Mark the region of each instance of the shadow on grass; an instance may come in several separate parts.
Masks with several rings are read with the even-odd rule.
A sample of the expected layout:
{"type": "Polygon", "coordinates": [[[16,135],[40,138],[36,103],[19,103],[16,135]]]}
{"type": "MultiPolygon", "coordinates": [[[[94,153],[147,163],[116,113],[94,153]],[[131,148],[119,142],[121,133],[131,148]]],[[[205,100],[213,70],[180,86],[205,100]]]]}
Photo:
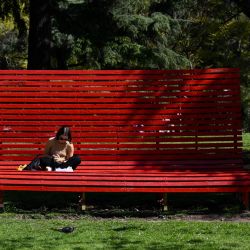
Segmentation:
{"type": "Polygon", "coordinates": [[[76,217],[85,215],[104,218],[111,218],[115,217],[120,218],[132,217],[145,218],[154,217],[163,218],[167,215],[182,214],[197,215],[214,214],[235,214],[240,213],[242,209],[238,197],[234,194],[168,194],[168,211],[162,212],[160,205],[158,201],[160,197],[156,194],[134,193],[87,193],[86,197],[88,208],[88,210],[84,212],[80,211],[78,202],[79,198],[79,194],[75,193],[29,192],[11,192],[5,192],[5,212],[13,212],[17,214],[23,214],[30,215],[33,219],[44,217],[48,219],[55,214],[56,214],[62,218],[76,217]]]}
{"type": "Polygon", "coordinates": [[[9,250],[25,248],[30,249],[34,248],[32,242],[36,239],[33,237],[23,237],[21,241],[19,240],[21,239],[5,239],[0,241],[1,249],[9,250]]]}
{"type": "Polygon", "coordinates": [[[47,238],[41,237],[39,240],[38,237],[33,236],[35,237],[24,237],[20,240],[12,239],[7,239],[0,241],[1,247],[1,249],[8,250],[29,249],[36,249],[36,245],[39,249],[53,250],[56,249],[60,249],[59,245],[63,249],[81,250],[86,249],[91,249],[92,242],[85,240],[84,241],[84,246],[81,247],[82,243],[83,242],[71,240],[62,240],[61,237],[55,238],[55,241],[52,242],[45,239],[47,238]]]}

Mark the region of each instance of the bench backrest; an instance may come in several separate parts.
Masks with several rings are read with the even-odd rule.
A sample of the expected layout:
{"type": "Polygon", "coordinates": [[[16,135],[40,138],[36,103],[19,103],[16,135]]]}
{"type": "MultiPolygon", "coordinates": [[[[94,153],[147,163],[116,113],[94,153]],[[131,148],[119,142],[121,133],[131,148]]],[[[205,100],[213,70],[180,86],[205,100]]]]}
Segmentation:
{"type": "Polygon", "coordinates": [[[174,168],[201,168],[236,167],[241,166],[242,160],[241,150],[242,150],[239,69],[207,69],[205,70],[64,70],[53,71],[27,70],[0,70],[0,164],[2,168],[13,169],[14,162],[25,161],[30,161],[35,155],[43,153],[44,145],[49,138],[54,136],[58,128],[62,125],[70,125],[73,133],[73,140],[77,154],[81,155],[84,165],[93,165],[95,169],[101,168],[105,165],[111,168],[140,168],[151,170],[174,168]]]}

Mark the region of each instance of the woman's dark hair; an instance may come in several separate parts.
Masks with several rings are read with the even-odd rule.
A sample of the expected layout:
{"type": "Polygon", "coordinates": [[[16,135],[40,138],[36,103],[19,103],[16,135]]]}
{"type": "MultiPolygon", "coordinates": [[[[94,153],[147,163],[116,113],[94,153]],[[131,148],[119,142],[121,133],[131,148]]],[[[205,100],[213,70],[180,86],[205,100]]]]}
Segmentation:
{"type": "Polygon", "coordinates": [[[68,137],[68,141],[70,142],[72,141],[72,137],[70,128],[67,126],[63,126],[60,128],[59,129],[56,134],[56,140],[59,140],[60,136],[63,135],[68,137]]]}

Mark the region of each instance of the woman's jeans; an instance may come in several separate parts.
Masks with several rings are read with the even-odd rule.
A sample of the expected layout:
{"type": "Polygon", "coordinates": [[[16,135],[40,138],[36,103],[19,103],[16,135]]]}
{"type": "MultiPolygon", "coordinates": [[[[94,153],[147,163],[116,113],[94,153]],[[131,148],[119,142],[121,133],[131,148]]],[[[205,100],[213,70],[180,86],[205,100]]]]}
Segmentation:
{"type": "Polygon", "coordinates": [[[67,162],[61,163],[55,162],[53,158],[51,157],[41,157],[40,160],[40,166],[44,169],[48,166],[52,168],[53,172],[56,168],[66,168],[70,166],[71,166],[74,171],[81,162],[81,160],[79,156],[77,155],[73,155],[73,156],[66,161],[67,162]]]}

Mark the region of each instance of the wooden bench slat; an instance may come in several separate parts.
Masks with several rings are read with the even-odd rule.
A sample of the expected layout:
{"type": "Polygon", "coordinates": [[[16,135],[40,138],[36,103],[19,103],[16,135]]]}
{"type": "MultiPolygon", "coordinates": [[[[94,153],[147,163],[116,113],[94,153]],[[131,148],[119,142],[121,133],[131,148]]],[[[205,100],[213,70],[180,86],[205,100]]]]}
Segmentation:
{"type": "Polygon", "coordinates": [[[208,170],[203,168],[197,169],[193,169],[188,171],[184,171],[179,169],[174,169],[162,171],[154,171],[156,172],[150,171],[147,172],[143,169],[139,170],[137,169],[134,173],[134,166],[129,166],[131,169],[123,173],[119,172],[120,171],[106,173],[101,171],[103,170],[98,171],[88,172],[91,168],[85,168],[81,170],[78,169],[74,172],[51,172],[29,171],[25,171],[19,172],[19,175],[16,175],[16,171],[10,170],[1,170],[0,173],[1,176],[8,175],[18,178],[18,176],[44,176],[48,177],[51,176],[54,178],[54,176],[61,176],[67,178],[70,176],[81,176],[83,177],[88,176],[92,176],[100,178],[103,176],[109,177],[110,176],[115,176],[144,177],[181,177],[188,177],[192,178],[199,177],[239,177],[244,176],[242,177],[248,178],[250,174],[249,171],[245,171],[244,169],[222,169],[218,168],[217,170],[208,170]],[[82,175],[84,171],[84,176],[82,175]]]}
{"type": "Polygon", "coordinates": [[[207,104],[199,103],[199,108],[194,108],[192,104],[186,104],[182,104],[186,106],[184,109],[181,105],[175,104],[169,105],[169,110],[161,109],[161,106],[152,106],[148,105],[143,109],[141,106],[137,105],[132,108],[126,108],[126,105],[120,105],[118,104],[116,108],[112,107],[102,108],[98,108],[94,107],[86,109],[81,109],[76,106],[77,110],[75,109],[43,109],[44,110],[36,109],[24,109],[20,111],[11,109],[1,109],[1,113],[4,114],[34,115],[38,114],[45,115],[55,115],[62,114],[67,116],[67,114],[76,115],[83,114],[81,115],[92,114],[99,115],[97,114],[118,115],[130,115],[133,117],[131,114],[136,115],[155,116],[154,111],[158,116],[161,115],[170,114],[174,112],[179,113],[176,117],[182,118],[181,115],[186,114],[196,113],[203,111],[208,114],[211,109],[215,109],[219,112],[228,112],[239,111],[240,105],[235,102],[235,105],[231,104],[223,104],[218,108],[216,104],[207,104]]]}
{"type": "MultiPolygon", "coordinates": [[[[225,129],[223,128],[232,129],[240,129],[240,120],[237,120],[232,123],[232,120],[224,121],[222,120],[212,121],[193,118],[194,119],[180,118],[174,118],[172,119],[167,119],[170,121],[158,120],[149,120],[143,124],[139,124],[135,121],[130,120],[130,124],[123,122],[123,123],[116,121],[110,123],[110,121],[92,121],[93,125],[84,121],[79,122],[74,128],[74,133],[97,131],[104,132],[104,131],[135,132],[140,132],[140,133],[148,131],[150,132],[159,131],[163,133],[167,132],[168,133],[173,130],[180,130],[185,131],[196,130],[196,131],[208,129],[225,129]],[[194,127],[190,127],[193,123],[197,123],[194,127]]],[[[28,131],[41,131],[42,134],[50,132],[52,128],[46,128],[31,126],[31,122],[21,126],[19,124],[17,120],[15,125],[7,122],[4,123],[0,122],[0,129],[6,133],[15,132],[21,133],[25,133],[28,131]]],[[[48,124],[48,123],[44,121],[40,123],[40,126],[45,123],[48,124]]],[[[60,125],[59,123],[49,124],[51,125],[60,125]]],[[[36,122],[37,124],[40,122],[36,122]]]]}
{"type": "MultiPolygon", "coordinates": [[[[171,137],[169,136],[166,138],[158,138],[160,137],[154,138],[151,137],[147,138],[130,138],[129,142],[134,143],[154,143],[179,142],[186,142],[189,138],[189,142],[190,141],[196,140],[197,137],[193,136],[187,137],[175,136],[171,137]]],[[[115,142],[113,138],[87,138],[85,137],[83,141],[81,137],[75,137],[74,141],[76,143],[123,143],[128,142],[127,138],[116,138],[115,142]]],[[[47,141],[49,139],[46,137],[42,137],[34,139],[32,138],[24,138],[20,137],[20,138],[15,137],[11,138],[7,138],[1,138],[1,142],[6,143],[15,143],[18,145],[21,143],[28,143],[32,146],[33,143],[42,143],[43,146],[47,141]]],[[[207,136],[208,135],[202,136],[198,136],[199,140],[199,142],[210,141],[223,141],[227,140],[230,141],[234,141],[242,143],[241,141],[242,139],[240,132],[239,134],[228,135],[224,137],[222,137],[222,135],[215,136],[217,135],[207,136]]]]}
{"type": "Polygon", "coordinates": [[[40,75],[34,75],[36,74],[30,75],[14,75],[14,77],[11,75],[7,75],[1,74],[1,80],[11,80],[15,77],[15,80],[51,80],[49,81],[58,80],[108,80],[112,81],[117,80],[152,80],[175,79],[221,79],[219,78],[225,79],[229,78],[230,79],[239,78],[239,74],[230,72],[226,74],[221,74],[214,72],[216,73],[193,74],[187,75],[189,74],[165,74],[163,73],[158,75],[154,74],[143,74],[139,75],[135,74],[107,75],[97,75],[92,74],[84,75],[76,75],[60,74],[54,75],[56,74],[46,75],[48,74],[40,75]]]}
{"type": "MultiPolygon", "coordinates": [[[[38,85],[34,83],[35,87],[31,84],[27,82],[27,86],[19,83],[14,84],[13,82],[6,83],[0,82],[0,90],[14,93],[18,92],[27,92],[27,93],[36,91],[39,86],[39,92],[51,93],[55,93],[62,94],[62,92],[69,92],[73,93],[80,92],[85,92],[87,93],[91,91],[96,92],[102,92],[106,91],[113,92],[132,92],[156,93],[160,92],[165,93],[173,93],[176,91],[180,91],[180,84],[173,83],[173,85],[170,83],[166,83],[164,84],[160,82],[158,83],[147,85],[142,85],[142,83],[139,85],[135,85],[127,86],[127,82],[124,82],[124,87],[123,85],[119,86],[120,83],[117,83],[112,86],[108,86],[104,85],[100,86],[99,85],[93,86],[86,86],[86,83],[84,82],[78,85],[69,85],[65,86],[57,85],[52,85],[48,86],[48,82],[38,85]]],[[[216,91],[222,92],[223,93],[231,91],[236,91],[238,90],[236,82],[228,82],[224,81],[221,83],[215,82],[214,85],[208,82],[209,90],[210,94],[216,91]],[[225,83],[225,86],[221,85],[225,83]]],[[[186,94],[192,90],[198,93],[206,91],[205,85],[200,82],[191,84],[187,82],[184,86],[181,82],[181,90],[187,92],[186,94]]]]}
{"type": "Polygon", "coordinates": [[[176,82],[163,84],[162,82],[157,83],[148,85],[145,82],[144,86],[142,83],[135,85],[127,85],[126,81],[123,85],[118,85],[122,83],[115,83],[110,86],[103,85],[89,86],[84,82],[78,85],[74,84],[68,85],[48,85],[48,82],[43,84],[37,85],[33,85],[29,83],[29,85],[21,85],[17,82],[16,84],[12,82],[8,83],[4,83],[0,81],[0,90],[5,91],[11,93],[19,93],[26,92],[28,93],[36,91],[38,87],[41,93],[56,93],[61,95],[65,92],[75,93],[79,92],[84,93],[94,92],[95,93],[102,93],[106,92],[113,93],[127,93],[134,92],[148,94],[156,93],[183,94],[189,95],[193,92],[199,94],[203,94],[207,93],[211,94],[215,94],[217,91],[222,94],[227,94],[237,92],[238,90],[236,81],[234,82],[218,82],[203,84],[201,82],[197,82],[192,84],[187,83],[176,84],[176,82]],[[207,90],[209,86],[209,92],[207,90]]]}
{"type": "MultiPolygon", "coordinates": [[[[42,179],[39,180],[29,179],[28,184],[26,179],[22,180],[22,179],[15,180],[5,179],[0,179],[0,185],[23,185],[30,186],[34,185],[49,186],[62,186],[66,187],[68,186],[72,187],[79,186],[98,186],[107,187],[111,186],[126,187],[183,187],[204,187],[204,181],[194,180],[189,182],[181,181],[176,182],[158,181],[157,182],[153,181],[145,181],[141,182],[131,181],[125,179],[120,181],[99,181],[101,180],[93,181],[89,181],[83,180],[77,181],[73,181],[51,180],[42,179]]],[[[238,181],[234,180],[217,180],[213,181],[209,180],[205,182],[206,187],[215,186],[250,186],[250,180],[242,180],[238,181]]]]}
{"type": "MultiPolygon", "coordinates": [[[[149,154],[140,155],[89,155],[81,155],[84,160],[91,161],[97,160],[110,161],[122,161],[131,160],[136,161],[149,160],[153,157],[148,153],[149,154]]],[[[183,159],[190,160],[195,159],[200,160],[204,159],[209,161],[212,155],[215,160],[219,160],[224,158],[227,157],[230,159],[236,158],[240,158],[242,154],[238,154],[234,153],[233,155],[229,153],[225,154],[226,153],[222,154],[218,154],[196,155],[180,155],[182,156],[174,155],[157,155],[157,159],[160,161],[165,160],[178,160],[180,156],[181,157],[185,158],[183,159]]],[[[21,155],[22,156],[7,154],[7,152],[5,156],[0,156],[0,160],[7,161],[5,160],[15,161],[19,160],[22,161],[26,161],[26,162],[31,160],[35,157],[27,153],[27,156],[21,155]]],[[[237,165],[241,168],[242,164],[240,161],[237,165]]]]}
{"type": "MultiPolygon", "coordinates": [[[[122,132],[118,131],[114,132],[92,132],[76,133],[75,136],[76,137],[84,138],[83,141],[84,142],[88,141],[88,138],[95,138],[95,142],[106,142],[110,138],[114,142],[118,142],[119,138],[129,138],[133,137],[135,141],[137,137],[140,142],[142,136],[144,142],[151,141],[152,137],[158,137],[153,139],[159,142],[161,141],[161,135],[162,137],[162,141],[167,141],[164,140],[164,136],[193,136],[194,133],[196,133],[196,136],[220,136],[234,134],[239,140],[240,133],[241,131],[230,129],[226,131],[219,131],[215,129],[213,130],[217,132],[209,131],[197,130],[193,130],[190,132],[183,131],[179,132],[180,129],[174,129],[169,132],[161,133],[163,132],[153,132],[155,133],[145,132],[142,133],[138,132],[122,132]]],[[[23,138],[24,141],[30,137],[44,138],[45,137],[49,138],[55,135],[52,133],[44,133],[42,134],[38,132],[33,134],[26,132],[22,133],[10,132],[0,132],[0,137],[11,138],[23,138]]]]}
{"type": "Polygon", "coordinates": [[[161,74],[159,75],[166,74],[185,74],[187,73],[192,74],[197,72],[202,73],[215,73],[213,72],[222,73],[226,73],[231,72],[239,73],[240,70],[237,68],[216,68],[208,69],[210,68],[206,69],[199,69],[185,70],[85,70],[87,71],[81,70],[68,70],[70,71],[64,70],[15,70],[0,70],[0,74],[2,75],[7,74],[11,75],[12,74],[16,75],[23,74],[28,74],[26,75],[33,74],[39,74],[43,75],[56,74],[66,74],[64,75],[71,74],[97,74],[102,75],[109,74],[107,75],[114,74],[120,74],[124,75],[129,74],[161,74]]]}
{"type": "MultiPolygon", "coordinates": [[[[228,157],[229,158],[220,159],[216,159],[210,158],[209,162],[205,159],[190,159],[192,160],[183,159],[179,158],[179,159],[173,161],[169,160],[162,160],[162,161],[155,159],[147,160],[143,159],[139,161],[127,160],[120,161],[114,160],[113,161],[109,160],[103,161],[105,160],[92,160],[90,161],[86,160],[82,161],[81,165],[79,166],[85,169],[88,167],[92,168],[100,166],[103,166],[103,168],[109,168],[110,166],[111,170],[113,166],[119,167],[126,166],[135,168],[136,167],[144,167],[146,171],[147,169],[148,171],[148,167],[151,168],[157,167],[156,168],[164,166],[173,165],[171,166],[177,165],[196,166],[194,165],[200,166],[208,166],[211,164],[219,166],[220,164],[223,168],[224,163],[225,164],[229,166],[232,164],[237,164],[239,165],[239,167],[242,162],[242,158],[238,158],[228,157]]],[[[21,160],[11,161],[6,160],[4,161],[0,161],[0,165],[4,166],[8,165],[11,166],[15,171],[15,166],[18,166],[19,164],[23,164],[26,162],[21,160]]],[[[208,173],[209,171],[209,167],[205,169],[208,173]]],[[[204,171],[204,168],[199,169],[204,171]]],[[[185,170],[189,172],[189,169],[185,170]]],[[[237,172],[240,169],[236,169],[237,172]]],[[[220,168],[218,168],[219,172],[220,168]]],[[[229,170],[232,171],[232,169],[229,170]]]]}
{"type": "MultiPolygon", "coordinates": [[[[16,120],[10,121],[8,120],[0,121],[0,125],[3,131],[7,131],[10,129],[19,129],[22,131],[28,130],[32,125],[33,129],[35,126],[37,130],[51,132],[51,126],[56,126],[65,125],[65,123],[61,121],[56,121],[56,118],[55,121],[14,121],[16,120]]],[[[90,120],[86,121],[86,120],[74,122],[75,121],[67,121],[67,124],[74,126],[74,131],[81,131],[82,128],[89,126],[95,127],[106,126],[131,126],[138,125],[135,119],[128,121],[120,120],[112,121],[112,124],[110,124],[110,121],[90,120]]],[[[223,120],[223,115],[219,115],[212,117],[213,114],[204,116],[202,114],[199,119],[199,124],[217,123],[221,124],[226,123],[226,124],[233,120],[235,125],[236,123],[240,127],[241,122],[239,114],[230,116],[231,115],[225,116],[223,120]],[[214,118],[214,120],[210,119],[214,118]]],[[[169,118],[166,118],[159,120],[152,119],[143,121],[144,126],[164,125],[179,122],[180,122],[180,117],[177,116],[173,117],[169,118]]],[[[190,117],[186,115],[187,116],[182,116],[182,121],[188,124],[192,125],[194,121],[198,118],[198,114],[197,116],[190,117]]],[[[180,140],[183,138],[175,138],[180,140]]],[[[214,138],[209,138],[212,139],[214,138]]]]}
{"type": "MultiPolygon", "coordinates": [[[[153,125],[142,123],[138,120],[129,119],[129,117],[125,117],[123,124],[117,125],[115,123],[120,120],[114,120],[106,118],[103,122],[110,123],[110,125],[104,124],[103,125],[99,119],[93,121],[93,126],[87,125],[83,125],[75,126],[76,130],[74,133],[75,137],[82,136],[85,132],[87,136],[99,131],[101,136],[102,132],[109,131],[108,135],[114,134],[117,136],[121,135],[124,136],[130,133],[132,139],[137,134],[141,136],[153,135],[162,136],[170,135],[174,136],[176,133],[176,139],[179,133],[183,133],[179,136],[191,136],[191,138],[199,135],[202,136],[202,133],[205,132],[209,135],[209,133],[217,132],[214,136],[221,131],[221,136],[230,131],[233,133],[230,135],[238,134],[240,135],[239,131],[241,130],[239,126],[240,122],[239,120],[234,121],[230,120],[226,121],[217,120],[216,122],[205,119],[204,120],[200,120],[190,117],[189,122],[185,116],[184,121],[181,116],[179,119],[149,119],[150,115],[147,119],[148,123],[154,123],[157,125],[153,125]],[[195,127],[190,125],[191,121],[192,122],[196,123],[195,127]],[[184,134],[189,132],[193,132],[193,134],[184,134]],[[127,125],[124,124],[127,119],[128,121],[127,125]],[[165,120],[171,120],[169,121],[163,121],[165,120]],[[119,132],[120,134],[115,134],[119,132]],[[114,121],[114,125],[112,125],[114,121]]],[[[19,135],[28,136],[26,131],[31,131],[35,129],[30,130],[27,122],[27,127],[22,128],[21,127],[19,131],[15,126],[8,125],[1,126],[3,132],[0,132],[0,134],[7,138],[10,135],[14,133],[19,135]]],[[[45,130],[45,132],[38,128],[37,132],[41,132],[39,137],[45,137],[52,132],[45,130]]],[[[18,118],[22,119],[22,115],[17,115],[18,118]]],[[[49,121],[49,119],[46,119],[40,122],[49,121]]],[[[29,122],[31,124],[33,120],[31,118],[29,122]]],[[[67,122],[67,119],[64,119],[65,123],[67,122]]],[[[58,120],[58,126],[60,121],[58,120]]]]}
{"type": "MultiPolygon", "coordinates": [[[[136,109],[134,108],[157,109],[164,108],[164,105],[166,106],[166,104],[147,104],[142,102],[143,103],[137,103],[136,105],[132,106],[132,104],[120,103],[122,104],[110,103],[94,104],[95,106],[91,108],[94,109],[106,109],[108,108],[117,109],[119,104],[119,108],[129,108],[136,109]]],[[[32,103],[26,104],[26,103],[21,105],[24,110],[26,109],[33,110],[45,109],[46,110],[51,108],[51,104],[43,103],[44,104],[38,103],[32,103]]],[[[9,110],[9,112],[13,111],[13,113],[17,113],[12,109],[18,109],[20,105],[21,104],[15,103],[3,103],[0,108],[1,111],[8,110],[9,110]]],[[[61,104],[57,104],[53,105],[53,108],[62,110],[67,109],[72,109],[72,105],[68,103],[64,104],[63,103],[61,104]]],[[[200,101],[196,102],[196,100],[192,100],[192,104],[194,105],[194,103],[200,105],[204,107],[213,107],[216,103],[218,106],[217,102],[211,103],[204,103],[205,100],[200,101]]],[[[231,103],[225,101],[224,103],[219,103],[221,105],[226,107],[230,106],[234,103],[236,105],[231,107],[234,107],[240,105],[239,100],[237,100],[233,98],[231,103]]],[[[169,106],[172,108],[177,107],[175,108],[179,108],[184,104],[193,107],[188,103],[176,102],[172,101],[174,102],[169,106]],[[179,103],[179,107],[177,106],[179,103]]],[[[78,104],[77,103],[76,108],[81,109],[89,108],[89,103],[87,104],[78,104]]],[[[218,102],[223,99],[221,98],[222,99],[218,99],[218,102]]]]}
{"type": "MultiPolygon", "coordinates": [[[[182,144],[155,144],[157,143],[151,144],[118,144],[120,145],[114,144],[81,144],[75,145],[75,148],[79,150],[94,149],[112,149],[119,147],[119,149],[125,149],[123,150],[130,149],[156,149],[154,148],[161,149],[180,149],[197,147],[201,148],[205,148],[209,147],[212,148],[217,147],[215,148],[234,147],[241,147],[243,143],[219,143],[221,142],[215,143],[208,143],[196,144],[194,140],[192,143],[182,144]]],[[[12,151],[19,150],[23,150],[23,152],[25,152],[35,150],[42,147],[43,149],[43,144],[39,143],[41,144],[17,144],[19,145],[13,144],[4,144],[0,145],[1,152],[0,153],[5,151],[6,149],[6,152],[11,149],[12,151]]]]}
{"type": "MultiPolygon", "coordinates": [[[[78,120],[76,124],[77,125],[87,120],[92,121],[96,124],[97,122],[101,123],[101,121],[106,122],[114,123],[119,122],[120,115],[113,116],[109,115],[110,116],[100,115],[88,115],[80,116],[82,115],[70,116],[63,116],[59,115],[55,117],[56,116],[50,115],[42,116],[34,115],[30,116],[26,115],[17,115],[16,116],[12,115],[5,115],[1,116],[7,121],[12,122],[19,122],[20,120],[27,121],[27,124],[34,122],[41,122],[41,126],[44,121],[49,125],[51,124],[55,126],[59,126],[63,124],[72,122],[72,119],[76,118],[78,120]]],[[[127,124],[135,125],[145,124],[143,123],[141,123],[143,118],[145,123],[150,122],[161,123],[165,120],[170,118],[166,118],[170,116],[164,116],[160,115],[160,116],[149,117],[140,115],[136,115],[136,116],[129,119],[128,118],[123,120],[124,124],[127,120],[127,124]]],[[[235,122],[239,123],[239,117],[228,114],[228,124],[231,124],[232,119],[235,122]]],[[[213,118],[212,116],[208,116],[202,115],[200,120],[205,119],[213,118]]],[[[171,132],[177,131],[180,124],[178,121],[176,129],[172,128],[171,132]]],[[[192,134],[185,134],[184,132],[179,136],[195,136],[192,134]]],[[[195,122],[196,116],[190,116],[189,119],[195,122]]],[[[220,135],[226,135],[231,136],[225,131],[220,135]]],[[[8,130],[8,122],[7,125],[4,129],[7,133],[8,130]]],[[[188,116],[185,116],[184,119],[188,119],[188,116]]],[[[163,127],[163,131],[166,130],[166,127],[163,127]]],[[[202,137],[202,132],[198,134],[202,137]]],[[[209,135],[209,131],[207,131],[207,135],[209,135]]],[[[215,133],[214,135],[220,136],[215,133]]],[[[175,136],[178,136],[177,132],[175,136]]],[[[175,118],[172,120],[176,120],[175,118]]],[[[6,124],[6,122],[2,122],[6,124]]],[[[198,113],[197,115],[198,118],[198,113]]],[[[222,121],[217,121],[220,122],[222,121]]]]}
{"type": "Polygon", "coordinates": [[[154,174],[135,174],[131,173],[130,175],[126,173],[122,174],[116,173],[107,174],[95,173],[82,175],[82,173],[73,174],[69,173],[64,174],[56,172],[57,173],[47,173],[43,174],[39,173],[35,174],[29,171],[22,171],[18,176],[13,172],[1,172],[1,176],[5,178],[14,182],[21,180],[27,180],[27,185],[30,185],[29,180],[39,181],[37,183],[41,180],[51,180],[49,181],[58,180],[65,181],[69,182],[86,180],[84,181],[99,181],[103,182],[110,181],[118,182],[123,181],[141,181],[150,182],[154,181],[175,182],[183,182],[217,181],[231,181],[235,182],[244,180],[245,181],[249,181],[250,175],[245,173],[218,174],[216,176],[212,173],[208,176],[204,174],[195,174],[189,175],[181,173],[172,175],[168,173],[160,175],[154,174]]]}
{"type": "MultiPolygon", "coordinates": [[[[159,188],[153,187],[148,188],[136,187],[113,187],[105,188],[100,186],[92,187],[69,187],[47,186],[37,186],[39,187],[33,186],[29,187],[20,185],[15,186],[15,185],[10,186],[6,185],[3,190],[12,190],[29,191],[58,192],[110,192],[131,192],[135,193],[135,192],[166,193],[198,193],[196,192],[205,193],[211,192],[216,193],[224,193],[228,192],[232,193],[232,192],[236,193],[249,192],[249,188],[244,186],[237,186],[233,187],[225,186],[227,187],[222,186],[218,187],[186,187],[182,188],[176,187],[157,187],[159,188]]],[[[0,188],[1,191],[1,185],[0,188]]]]}
{"type": "MultiPolygon", "coordinates": [[[[211,149],[208,150],[204,149],[200,149],[199,152],[192,152],[195,150],[189,149],[161,150],[102,150],[85,150],[81,151],[77,150],[75,152],[85,157],[85,159],[93,159],[94,157],[102,159],[107,160],[106,158],[115,160],[119,158],[125,159],[126,158],[133,160],[139,160],[143,157],[147,159],[153,156],[157,156],[157,160],[178,159],[178,155],[185,159],[190,159],[194,158],[199,159],[209,159],[209,157],[213,157],[215,159],[226,157],[240,157],[241,152],[240,148],[236,150],[233,148],[229,149],[219,149],[221,150],[211,149]],[[108,152],[113,151],[115,152],[108,152]]],[[[40,150],[25,151],[19,150],[1,150],[2,155],[1,158],[8,158],[5,156],[13,157],[17,154],[27,155],[36,154],[40,154],[44,152],[40,150]]]]}
{"type": "MultiPolygon", "coordinates": [[[[122,103],[117,102],[109,103],[94,103],[92,108],[89,103],[85,104],[75,104],[75,108],[83,110],[90,109],[94,111],[99,109],[103,110],[112,109],[119,111],[121,109],[125,109],[131,112],[135,109],[166,110],[166,103],[153,103],[153,100],[152,103],[122,103]]],[[[196,102],[197,99],[193,100],[193,99],[182,102],[174,102],[168,103],[168,109],[175,109],[173,108],[179,109],[194,108],[194,104],[199,105],[199,108],[203,107],[204,108],[217,108],[226,107],[230,109],[236,107],[240,107],[240,101],[233,98],[230,99],[230,102],[221,98],[217,98],[217,101],[212,102],[210,97],[210,103],[205,100],[199,100],[196,102]],[[216,106],[220,105],[220,107],[216,106]]],[[[25,104],[25,102],[22,106],[23,110],[28,111],[38,111],[41,109],[45,109],[47,112],[47,109],[51,109],[51,104],[43,103],[33,103],[25,104]]],[[[16,110],[14,110],[19,108],[20,104],[8,103],[10,104],[2,104],[0,108],[1,112],[7,111],[16,113],[16,110]]],[[[71,104],[66,103],[66,104],[60,103],[62,104],[55,104],[53,107],[54,112],[61,110],[70,111],[74,111],[71,104]]]]}

